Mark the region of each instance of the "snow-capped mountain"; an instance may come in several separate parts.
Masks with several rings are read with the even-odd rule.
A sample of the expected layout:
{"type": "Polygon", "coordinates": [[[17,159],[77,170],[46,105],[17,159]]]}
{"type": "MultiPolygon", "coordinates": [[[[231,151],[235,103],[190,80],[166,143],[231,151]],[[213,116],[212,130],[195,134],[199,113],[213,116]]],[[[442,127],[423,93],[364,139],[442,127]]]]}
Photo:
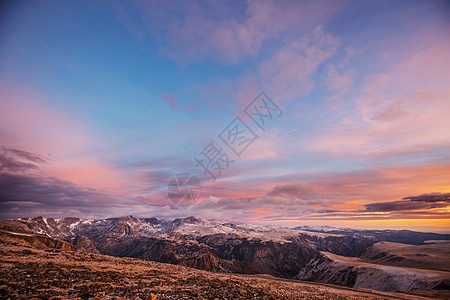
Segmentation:
{"type": "MultiPolygon", "coordinates": [[[[187,266],[211,271],[256,274],[264,273],[276,276],[334,283],[350,286],[359,286],[384,290],[413,289],[419,286],[429,289],[448,284],[448,277],[439,274],[440,280],[425,275],[430,273],[413,272],[414,284],[401,284],[393,285],[391,281],[383,284],[377,279],[390,274],[392,267],[367,267],[369,262],[366,254],[377,242],[388,241],[417,244],[429,239],[450,240],[450,235],[443,235],[428,233],[416,233],[409,231],[360,231],[349,229],[271,226],[237,223],[218,220],[205,220],[193,217],[171,220],[161,220],[154,218],[136,218],[131,216],[98,220],[90,220],[75,218],[61,218],[57,219],[40,217],[0,220],[0,229],[4,231],[35,235],[68,242],[81,251],[104,254],[121,257],[131,257],[187,266]],[[365,257],[365,262],[358,261],[358,256],[365,257]]],[[[404,267],[394,270],[397,272],[404,267]]]]}

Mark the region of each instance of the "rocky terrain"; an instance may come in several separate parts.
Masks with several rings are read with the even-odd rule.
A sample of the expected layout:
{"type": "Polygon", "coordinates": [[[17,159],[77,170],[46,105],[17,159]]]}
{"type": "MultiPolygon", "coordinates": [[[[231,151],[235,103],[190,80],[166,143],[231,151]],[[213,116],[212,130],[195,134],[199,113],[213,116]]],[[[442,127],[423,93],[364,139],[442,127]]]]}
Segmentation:
{"type": "Polygon", "coordinates": [[[450,236],[431,233],[418,233],[419,238],[413,236],[410,231],[364,231],[329,228],[287,227],[244,224],[199,219],[194,217],[171,220],[159,220],[155,218],[136,218],[128,216],[101,220],[85,220],[77,218],[66,218],[54,219],[41,217],[0,220],[0,228],[4,234],[14,232],[24,237],[38,235],[42,244],[46,239],[59,241],[61,249],[72,250],[66,247],[72,247],[80,252],[135,258],[195,268],[215,272],[249,274],[267,274],[283,278],[292,278],[388,291],[438,290],[449,289],[449,272],[439,269],[434,272],[408,269],[412,267],[418,269],[423,268],[418,261],[411,263],[415,258],[419,258],[427,265],[426,252],[435,249],[433,256],[428,256],[428,262],[449,258],[436,255],[446,243],[423,244],[427,237],[437,240],[449,240],[450,236]],[[387,252],[380,245],[395,244],[384,242],[383,237],[390,241],[398,239],[411,245],[401,244],[405,247],[416,245],[417,253],[408,254],[408,259],[402,259],[399,253],[381,254],[387,252]],[[395,264],[401,260],[403,264],[395,264]],[[386,280],[392,277],[396,280],[386,280]]]}
{"type": "Polygon", "coordinates": [[[385,265],[413,268],[444,271],[450,272],[450,241],[446,240],[429,240],[417,245],[408,245],[399,243],[385,242],[379,242],[368,248],[360,256],[363,261],[373,263],[385,265]]]}
{"type": "MultiPolygon", "coordinates": [[[[297,282],[287,282],[270,278],[249,277],[244,275],[221,274],[184,267],[131,258],[122,258],[71,250],[61,247],[54,248],[55,243],[49,238],[42,243],[36,243],[32,235],[3,233],[0,237],[0,299],[7,299],[184,299],[425,299],[420,296],[444,297],[445,294],[430,293],[420,295],[416,294],[384,293],[368,290],[361,290],[297,282]]],[[[35,235],[36,242],[40,237],[35,235]]]]}
{"type": "Polygon", "coordinates": [[[296,278],[300,280],[306,280],[327,283],[332,283],[347,286],[362,288],[369,288],[384,291],[404,291],[427,290],[450,290],[450,273],[446,272],[433,270],[390,266],[365,262],[359,258],[341,256],[326,252],[322,252],[323,256],[315,259],[299,272],[296,278]]]}

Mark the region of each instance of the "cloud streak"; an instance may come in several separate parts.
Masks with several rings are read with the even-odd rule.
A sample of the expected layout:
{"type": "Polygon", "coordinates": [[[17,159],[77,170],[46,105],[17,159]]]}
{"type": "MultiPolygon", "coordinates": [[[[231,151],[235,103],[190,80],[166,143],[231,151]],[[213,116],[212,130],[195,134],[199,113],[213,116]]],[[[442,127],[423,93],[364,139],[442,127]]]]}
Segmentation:
{"type": "Polygon", "coordinates": [[[0,172],[23,172],[38,169],[40,164],[46,163],[46,160],[43,156],[31,153],[26,151],[9,148],[2,146],[0,149],[0,172]]]}
{"type": "Polygon", "coordinates": [[[370,203],[365,205],[367,212],[401,212],[405,211],[426,210],[440,208],[445,208],[450,207],[450,193],[429,193],[416,196],[411,196],[403,198],[404,200],[400,201],[384,202],[370,203]]]}

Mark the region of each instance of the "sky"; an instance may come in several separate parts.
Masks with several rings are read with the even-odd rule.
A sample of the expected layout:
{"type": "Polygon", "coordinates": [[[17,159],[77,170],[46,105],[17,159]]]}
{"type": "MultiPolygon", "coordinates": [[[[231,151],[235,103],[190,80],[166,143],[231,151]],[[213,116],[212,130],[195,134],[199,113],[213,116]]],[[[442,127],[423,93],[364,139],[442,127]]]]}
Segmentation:
{"type": "Polygon", "coordinates": [[[0,12],[0,218],[32,216],[98,218],[121,216],[172,218],[191,216],[261,224],[306,225],[450,232],[450,17],[449,1],[79,1],[30,1],[2,2],[0,12]],[[196,186],[185,185],[174,190],[179,195],[201,189],[193,198],[169,198],[169,181],[189,178],[198,178],[196,186]]]}

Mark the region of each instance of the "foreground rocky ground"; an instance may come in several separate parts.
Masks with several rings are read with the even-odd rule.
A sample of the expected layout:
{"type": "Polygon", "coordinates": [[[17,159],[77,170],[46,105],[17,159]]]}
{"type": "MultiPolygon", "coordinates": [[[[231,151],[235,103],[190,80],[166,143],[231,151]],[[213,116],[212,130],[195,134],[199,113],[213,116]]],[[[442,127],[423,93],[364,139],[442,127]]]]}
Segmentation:
{"type": "MultiPolygon", "coordinates": [[[[353,290],[332,286],[309,284],[237,275],[214,273],[185,267],[129,258],[120,258],[97,254],[69,250],[63,245],[56,245],[58,249],[15,236],[0,235],[0,299],[146,299],[386,299],[390,298],[417,299],[423,298],[410,294],[381,293],[368,290],[353,290]]],[[[440,296],[437,294],[427,294],[424,296],[440,296]]]]}

